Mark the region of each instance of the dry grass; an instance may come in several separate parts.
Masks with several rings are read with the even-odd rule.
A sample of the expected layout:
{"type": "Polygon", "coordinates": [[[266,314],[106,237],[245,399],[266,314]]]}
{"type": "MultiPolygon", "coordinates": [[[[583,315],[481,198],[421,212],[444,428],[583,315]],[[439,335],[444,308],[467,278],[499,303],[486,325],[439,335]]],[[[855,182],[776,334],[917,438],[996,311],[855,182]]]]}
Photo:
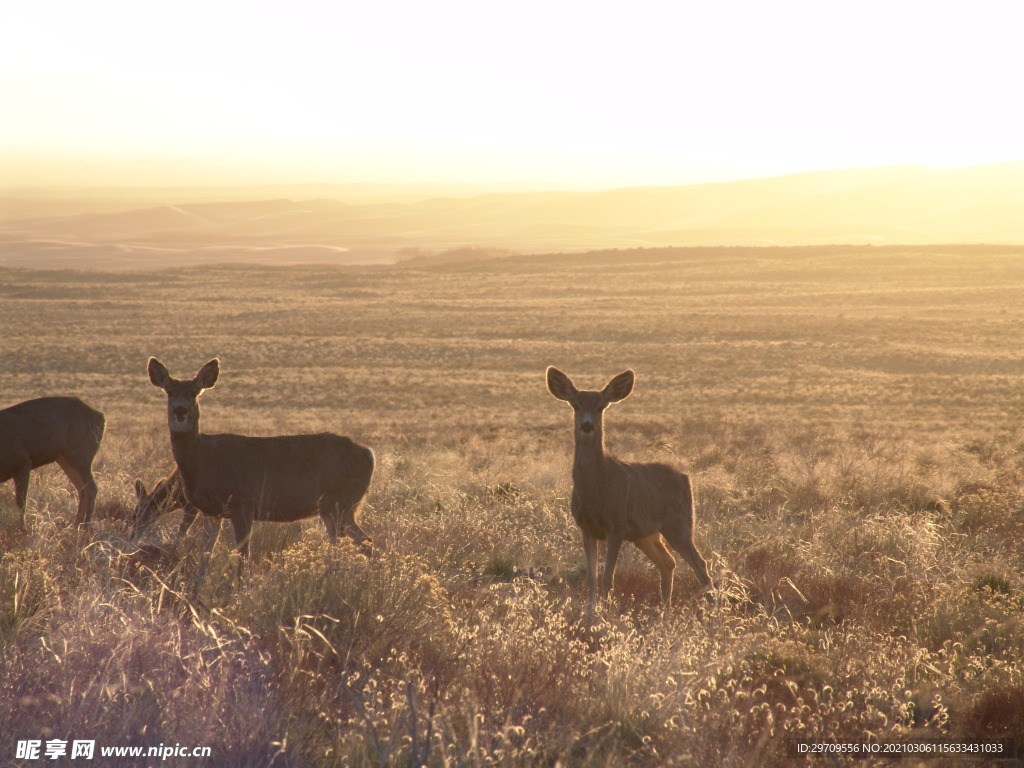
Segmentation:
{"type": "Polygon", "coordinates": [[[214,749],[206,765],[782,765],[788,737],[846,740],[910,736],[1015,737],[1024,748],[1024,447],[1019,342],[1024,259],[992,250],[799,250],[647,252],[411,269],[225,268],[131,274],[12,272],[0,280],[0,402],[73,393],[105,411],[109,430],[96,468],[100,489],[96,529],[87,537],[68,527],[76,504],[63,476],[52,468],[33,474],[26,532],[13,527],[13,490],[0,486],[0,708],[0,760],[10,760],[16,738],[95,738],[99,744],[206,744],[214,749]],[[216,354],[224,365],[222,380],[204,399],[204,429],[257,434],[335,429],[375,448],[379,465],[363,519],[380,552],[369,559],[347,544],[329,545],[320,523],[257,526],[252,569],[237,585],[225,528],[205,585],[191,595],[202,532],[174,542],[178,518],[170,515],[139,548],[124,539],[134,477],[151,481],[171,468],[162,397],[144,375],[149,354],[158,354],[182,377],[216,354]],[[568,510],[570,443],[569,411],[545,393],[542,373],[552,363],[596,387],[628,365],[639,373],[636,394],[608,414],[608,446],[624,457],[668,460],[695,477],[699,542],[721,587],[715,605],[704,605],[689,569],[677,570],[677,604],[663,623],[657,615],[658,574],[632,547],[622,553],[615,597],[592,627],[585,624],[583,553],[568,510]]]}

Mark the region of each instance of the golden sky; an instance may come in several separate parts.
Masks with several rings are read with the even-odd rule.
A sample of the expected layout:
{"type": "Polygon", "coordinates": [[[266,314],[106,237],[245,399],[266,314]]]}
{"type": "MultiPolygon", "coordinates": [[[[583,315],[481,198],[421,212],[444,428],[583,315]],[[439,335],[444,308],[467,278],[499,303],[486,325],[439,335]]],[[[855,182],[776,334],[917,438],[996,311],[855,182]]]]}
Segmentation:
{"type": "Polygon", "coordinates": [[[806,170],[914,163],[951,166],[1024,159],[1024,111],[1019,100],[1024,58],[1017,3],[858,2],[560,2],[549,0],[499,4],[465,0],[422,2],[174,2],[35,0],[0,5],[0,185],[73,184],[189,185],[255,183],[327,183],[520,182],[577,187],[688,183],[765,176],[806,170]]]}

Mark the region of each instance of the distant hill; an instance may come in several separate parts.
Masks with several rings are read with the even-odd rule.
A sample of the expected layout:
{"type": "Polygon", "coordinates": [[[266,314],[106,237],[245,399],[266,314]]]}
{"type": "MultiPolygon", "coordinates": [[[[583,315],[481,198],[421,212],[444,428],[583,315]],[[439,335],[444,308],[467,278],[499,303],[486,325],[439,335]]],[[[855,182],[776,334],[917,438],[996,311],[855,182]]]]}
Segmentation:
{"type": "Polygon", "coordinates": [[[390,263],[413,251],[423,264],[478,253],[534,253],[651,246],[960,243],[1024,243],[1024,162],[955,169],[933,169],[916,166],[818,172],[719,184],[629,188],[595,192],[547,191],[431,196],[428,190],[389,192],[382,188],[343,187],[334,198],[329,187],[288,190],[316,193],[316,197],[294,198],[283,196],[250,197],[241,190],[104,190],[102,195],[35,190],[0,195],[0,264],[11,266],[68,266],[126,268],[218,261],[274,263],[390,263]]]}

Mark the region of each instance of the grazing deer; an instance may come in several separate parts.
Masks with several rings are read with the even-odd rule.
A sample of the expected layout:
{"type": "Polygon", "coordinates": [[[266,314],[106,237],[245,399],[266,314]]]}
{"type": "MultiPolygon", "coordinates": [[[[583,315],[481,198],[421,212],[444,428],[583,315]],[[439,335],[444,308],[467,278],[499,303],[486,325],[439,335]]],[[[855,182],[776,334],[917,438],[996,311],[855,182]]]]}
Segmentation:
{"type": "MultiPolygon", "coordinates": [[[[172,451],[177,464],[186,498],[203,514],[215,518],[229,517],[233,525],[237,550],[246,560],[254,521],[293,522],[319,514],[332,541],[341,531],[365,547],[372,543],[355,521],[356,512],[368,489],[374,467],[373,452],[345,437],[329,433],[267,437],[254,437],[231,434],[205,434],[200,431],[199,395],[214,386],[219,376],[219,360],[210,360],[192,380],[175,380],[158,360],[150,357],[147,369],[151,382],[167,394],[167,414],[172,451]]],[[[214,544],[213,539],[207,539],[207,550],[214,544]]],[[[220,527],[211,527],[211,536],[220,527]]]]}
{"type": "Polygon", "coordinates": [[[661,599],[666,613],[671,603],[675,559],[666,547],[666,541],[687,561],[705,588],[710,588],[711,582],[706,562],[693,544],[694,503],[689,477],[664,464],[624,462],[604,452],[603,415],[608,406],[629,396],[635,383],[634,371],[628,370],[614,377],[602,391],[579,391],[562,371],[550,366],[547,370],[547,386],[553,396],[570,404],[575,412],[572,514],[582,533],[587,564],[589,612],[595,611],[597,580],[597,540],[607,540],[606,562],[601,585],[601,597],[606,598],[612,588],[617,557],[623,541],[632,541],[654,562],[661,574],[661,599]]]}
{"type": "Polygon", "coordinates": [[[16,500],[23,525],[31,470],[56,461],[77,491],[79,503],[76,520],[79,525],[91,524],[97,495],[97,485],[92,473],[92,464],[100,446],[105,428],[105,416],[74,397],[46,397],[26,401],[0,411],[0,482],[14,479],[16,500]]]}
{"type": "Polygon", "coordinates": [[[140,478],[135,481],[135,490],[137,501],[132,520],[132,538],[134,539],[153,523],[158,516],[177,509],[183,509],[183,517],[178,530],[178,538],[184,538],[200,512],[186,499],[179,469],[175,468],[171,475],[159,481],[149,494],[140,478]]]}

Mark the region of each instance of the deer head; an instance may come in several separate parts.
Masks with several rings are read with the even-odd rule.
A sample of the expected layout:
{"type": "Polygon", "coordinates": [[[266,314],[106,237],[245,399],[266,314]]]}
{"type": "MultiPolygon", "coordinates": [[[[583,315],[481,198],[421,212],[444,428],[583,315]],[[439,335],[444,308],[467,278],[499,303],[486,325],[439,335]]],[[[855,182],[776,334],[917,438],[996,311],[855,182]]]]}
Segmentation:
{"type": "Polygon", "coordinates": [[[151,382],[156,386],[164,390],[168,399],[168,425],[171,432],[185,433],[198,430],[199,422],[199,412],[198,397],[204,391],[215,386],[219,373],[219,361],[216,357],[204,365],[192,380],[181,381],[171,377],[166,367],[155,358],[149,358],[148,371],[151,382]]]}
{"type": "Polygon", "coordinates": [[[627,398],[632,391],[635,381],[635,373],[631,370],[627,370],[616,376],[601,391],[578,390],[566,374],[554,367],[548,367],[547,372],[547,385],[550,392],[555,398],[568,402],[575,411],[575,433],[578,440],[586,440],[599,437],[603,434],[603,412],[609,405],[627,398]]]}

